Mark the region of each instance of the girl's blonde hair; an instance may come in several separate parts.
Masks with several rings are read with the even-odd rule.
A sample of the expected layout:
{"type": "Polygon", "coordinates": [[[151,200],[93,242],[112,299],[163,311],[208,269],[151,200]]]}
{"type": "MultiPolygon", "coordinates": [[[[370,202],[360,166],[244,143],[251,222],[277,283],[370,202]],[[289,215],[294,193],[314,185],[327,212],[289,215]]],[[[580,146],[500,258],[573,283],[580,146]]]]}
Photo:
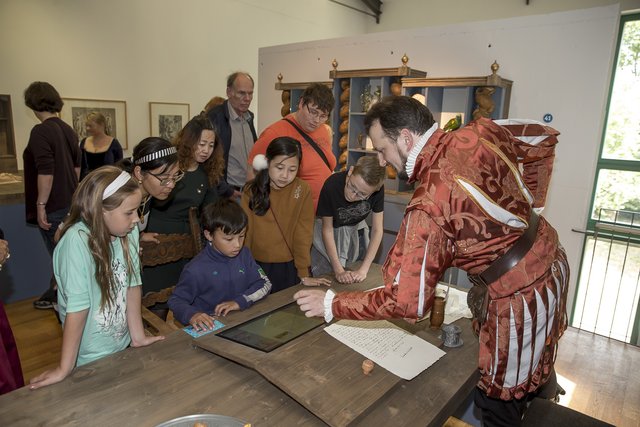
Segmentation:
{"type": "MultiPolygon", "coordinates": [[[[111,235],[104,221],[103,210],[111,211],[119,207],[126,198],[140,190],[136,180],[131,178],[113,194],[103,200],[103,194],[107,186],[111,183],[122,173],[122,169],[114,166],[103,166],[89,173],[80,183],[73,196],[69,214],[61,226],[61,238],[73,224],[82,221],[90,231],[88,238],[88,245],[95,264],[95,278],[102,294],[100,306],[101,310],[113,303],[115,286],[111,265],[112,260],[111,245],[111,235]]],[[[127,236],[119,237],[122,245],[128,276],[135,275],[133,257],[138,257],[138,253],[130,254],[127,236]]]]}
{"type": "Polygon", "coordinates": [[[107,124],[107,120],[103,114],[97,111],[92,111],[87,115],[86,120],[87,122],[91,121],[103,127],[103,129],[106,135],[111,135],[110,130],[111,132],[111,130],[107,124]]]}

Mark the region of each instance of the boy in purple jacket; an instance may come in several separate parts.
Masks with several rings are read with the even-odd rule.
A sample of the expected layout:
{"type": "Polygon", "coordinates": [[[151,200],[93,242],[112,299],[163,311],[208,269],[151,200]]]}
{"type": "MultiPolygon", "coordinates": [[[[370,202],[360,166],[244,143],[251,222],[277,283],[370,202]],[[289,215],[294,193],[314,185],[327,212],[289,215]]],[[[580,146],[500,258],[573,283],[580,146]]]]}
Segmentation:
{"type": "Polygon", "coordinates": [[[247,217],[240,205],[228,199],[222,199],[203,208],[201,220],[205,237],[209,244],[185,266],[168,304],[176,319],[183,324],[191,324],[196,331],[212,329],[214,322],[213,316],[224,316],[229,312],[235,310],[243,310],[269,294],[272,286],[266,275],[256,263],[250,251],[243,245],[248,221],[247,217]]]}

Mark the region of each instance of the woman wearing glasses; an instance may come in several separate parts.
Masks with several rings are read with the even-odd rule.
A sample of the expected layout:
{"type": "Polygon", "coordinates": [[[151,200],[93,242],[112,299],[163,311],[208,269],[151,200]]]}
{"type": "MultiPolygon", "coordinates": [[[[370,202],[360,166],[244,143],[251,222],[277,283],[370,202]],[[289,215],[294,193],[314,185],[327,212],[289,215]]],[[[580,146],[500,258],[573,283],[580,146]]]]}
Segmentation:
{"type": "Polygon", "coordinates": [[[150,232],[147,228],[149,220],[151,200],[165,200],[169,197],[177,182],[183,177],[183,172],[179,169],[177,150],[165,139],[157,137],[149,137],[144,139],[134,148],[132,157],[124,159],[117,164],[129,173],[136,179],[142,190],[142,201],[139,212],[140,220],[138,227],[142,233],[140,237],[140,241],[157,241],[157,232],[150,232]]]}
{"type": "Polygon", "coordinates": [[[376,156],[363,156],[349,170],[336,173],[327,179],[321,191],[317,208],[312,251],[312,275],[317,276],[333,272],[339,283],[354,283],[363,281],[366,277],[370,266],[379,248],[383,234],[384,183],[386,169],[380,165],[376,156]],[[363,261],[356,270],[350,271],[345,269],[346,265],[359,260],[363,261]],[[371,234],[369,237],[369,228],[365,220],[372,212],[372,223],[371,234]]]}
{"type": "MultiPolygon", "coordinates": [[[[189,209],[194,206],[200,211],[205,205],[215,201],[221,196],[231,197],[235,191],[223,180],[224,168],[223,149],[206,114],[201,113],[190,120],[176,136],[173,143],[177,150],[179,168],[184,172],[184,176],[176,185],[170,196],[165,200],[152,200],[148,229],[150,231],[169,234],[174,233],[189,233],[189,209]]],[[[152,267],[146,267],[143,272],[143,281],[146,291],[159,290],[176,284],[184,267],[189,260],[185,259],[179,261],[152,267]]]]}

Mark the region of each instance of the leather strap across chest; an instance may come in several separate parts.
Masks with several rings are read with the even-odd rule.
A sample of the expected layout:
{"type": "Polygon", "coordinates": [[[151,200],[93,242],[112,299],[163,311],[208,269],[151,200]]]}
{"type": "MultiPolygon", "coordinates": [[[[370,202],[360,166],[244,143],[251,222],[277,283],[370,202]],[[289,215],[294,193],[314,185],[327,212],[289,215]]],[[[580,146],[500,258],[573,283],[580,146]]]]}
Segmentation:
{"type": "Polygon", "coordinates": [[[527,253],[532,247],[536,237],[539,223],[539,217],[532,208],[529,220],[529,226],[508,251],[500,257],[492,262],[487,269],[480,273],[475,275],[468,275],[469,279],[474,283],[485,287],[496,281],[514,267],[527,253]]]}

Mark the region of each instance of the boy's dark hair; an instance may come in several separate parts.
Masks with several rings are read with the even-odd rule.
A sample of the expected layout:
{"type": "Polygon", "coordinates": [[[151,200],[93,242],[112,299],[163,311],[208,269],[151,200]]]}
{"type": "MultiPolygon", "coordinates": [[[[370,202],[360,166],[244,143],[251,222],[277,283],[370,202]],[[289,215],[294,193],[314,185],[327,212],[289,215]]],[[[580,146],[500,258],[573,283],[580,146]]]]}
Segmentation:
{"type": "Polygon", "coordinates": [[[31,83],[24,93],[25,105],[36,112],[42,112],[59,113],[61,110],[64,104],[58,92],[52,85],[47,82],[36,81],[36,82],[31,83]]]}
{"type": "Polygon", "coordinates": [[[218,228],[224,233],[233,235],[238,234],[246,228],[248,223],[248,217],[240,205],[236,202],[226,198],[223,198],[207,205],[203,209],[201,216],[201,222],[203,229],[213,234],[218,228]]]}
{"type": "Polygon", "coordinates": [[[332,91],[326,85],[318,83],[313,83],[304,90],[300,98],[304,105],[315,104],[318,110],[322,111],[323,113],[330,114],[334,106],[334,99],[332,91]]]}

